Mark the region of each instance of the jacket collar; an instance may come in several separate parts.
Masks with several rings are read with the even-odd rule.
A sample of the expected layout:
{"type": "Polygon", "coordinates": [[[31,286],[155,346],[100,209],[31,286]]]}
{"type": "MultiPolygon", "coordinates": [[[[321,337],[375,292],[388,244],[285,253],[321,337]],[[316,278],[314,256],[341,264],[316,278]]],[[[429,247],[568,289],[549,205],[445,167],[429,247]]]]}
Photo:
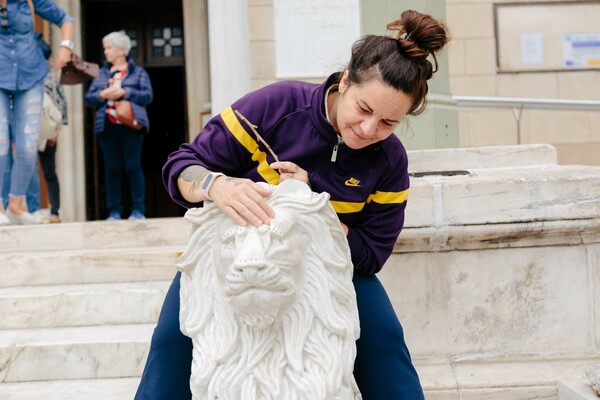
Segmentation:
{"type": "Polygon", "coordinates": [[[338,140],[338,134],[334,130],[332,126],[326,117],[325,108],[326,107],[325,100],[325,94],[328,88],[339,82],[339,73],[334,73],[328,77],[326,81],[315,87],[311,96],[310,116],[313,123],[319,133],[335,144],[338,140]]]}

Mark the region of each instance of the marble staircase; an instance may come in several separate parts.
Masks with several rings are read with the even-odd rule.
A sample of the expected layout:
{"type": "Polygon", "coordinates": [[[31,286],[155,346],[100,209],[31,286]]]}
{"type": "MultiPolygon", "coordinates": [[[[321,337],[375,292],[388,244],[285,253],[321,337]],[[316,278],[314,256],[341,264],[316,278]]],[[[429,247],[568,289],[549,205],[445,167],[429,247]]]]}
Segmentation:
{"type": "MultiPolygon", "coordinates": [[[[504,400],[537,399],[579,400],[573,393],[586,384],[581,378],[584,368],[600,359],[600,168],[556,165],[556,154],[552,146],[534,145],[411,152],[412,186],[406,224],[395,251],[380,275],[400,318],[428,400],[504,400]]],[[[181,217],[136,221],[87,222],[37,226],[0,227],[0,400],[51,400],[132,399],[144,365],[150,339],[165,293],[175,271],[174,262],[186,243],[189,227],[181,217]]]]}
{"type": "Polygon", "coordinates": [[[146,358],[149,342],[165,293],[175,271],[174,263],[187,239],[186,223],[180,217],[154,220],[75,223],[35,226],[9,226],[0,229],[0,380],[0,399],[132,399],[146,358]]]}

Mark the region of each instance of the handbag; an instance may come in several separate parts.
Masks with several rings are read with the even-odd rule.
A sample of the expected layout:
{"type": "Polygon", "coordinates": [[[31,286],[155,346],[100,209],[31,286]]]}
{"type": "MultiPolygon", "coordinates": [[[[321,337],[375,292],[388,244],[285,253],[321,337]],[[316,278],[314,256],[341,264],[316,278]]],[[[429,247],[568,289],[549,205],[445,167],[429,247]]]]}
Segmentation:
{"type": "Polygon", "coordinates": [[[71,55],[71,59],[62,69],[60,81],[61,84],[70,85],[82,84],[97,76],[99,71],[99,64],[88,62],[83,60],[73,52],[71,55]]]}
{"type": "MultiPolygon", "coordinates": [[[[60,132],[63,125],[62,113],[51,95],[44,90],[40,120],[38,143],[38,151],[45,151],[47,140],[56,140],[60,132]]],[[[54,96],[56,96],[56,86],[53,87],[54,96]]]]}
{"type": "Polygon", "coordinates": [[[142,125],[135,120],[135,116],[134,112],[133,107],[130,101],[126,100],[119,100],[115,102],[115,119],[122,124],[127,126],[133,129],[138,130],[142,129],[142,125]]]}

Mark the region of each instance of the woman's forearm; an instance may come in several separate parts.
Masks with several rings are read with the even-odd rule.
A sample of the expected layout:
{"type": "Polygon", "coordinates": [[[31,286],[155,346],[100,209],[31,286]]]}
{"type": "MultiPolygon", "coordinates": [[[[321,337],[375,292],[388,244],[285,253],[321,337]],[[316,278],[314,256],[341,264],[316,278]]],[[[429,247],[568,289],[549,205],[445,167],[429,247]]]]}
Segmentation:
{"type": "Polygon", "coordinates": [[[184,169],[178,177],[177,183],[180,193],[185,200],[192,203],[197,203],[206,200],[206,199],[202,192],[201,188],[204,181],[209,172],[206,168],[198,165],[194,165],[184,169]]]}

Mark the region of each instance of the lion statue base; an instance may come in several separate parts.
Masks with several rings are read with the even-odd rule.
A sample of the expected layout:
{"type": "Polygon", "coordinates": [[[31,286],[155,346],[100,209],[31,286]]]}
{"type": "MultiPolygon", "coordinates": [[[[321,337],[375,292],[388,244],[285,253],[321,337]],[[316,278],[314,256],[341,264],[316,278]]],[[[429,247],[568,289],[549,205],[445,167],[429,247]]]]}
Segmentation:
{"type": "Polygon", "coordinates": [[[203,208],[189,209],[184,218],[192,224],[192,232],[188,245],[176,265],[181,272],[180,307],[180,326],[183,333],[191,338],[193,343],[193,356],[190,386],[194,399],[245,400],[267,399],[276,400],[351,400],[362,399],[352,374],[356,352],[355,343],[359,336],[359,323],[355,291],[352,283],[353,267],[345,234],[326,193],[316,194],[305,183],[288,179],[277,186],[270,186],[274,192],[267,200],[276,214],[269,225],[241,227],[208,201],[203,208]]]}

